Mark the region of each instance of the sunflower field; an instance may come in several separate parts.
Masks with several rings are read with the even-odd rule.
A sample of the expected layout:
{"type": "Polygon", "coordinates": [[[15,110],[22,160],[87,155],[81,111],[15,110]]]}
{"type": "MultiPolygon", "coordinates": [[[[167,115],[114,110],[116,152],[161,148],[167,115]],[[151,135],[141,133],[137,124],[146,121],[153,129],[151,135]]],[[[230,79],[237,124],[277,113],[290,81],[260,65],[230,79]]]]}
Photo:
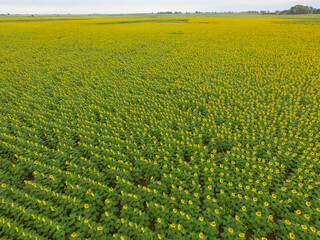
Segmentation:
{"type": "Polygon", "coordinates": [[[0,239],[30,239],[35,240],[58,239],[89,239],[94,240],[117,239],[149,240],[156,239],[188,240],[201,239],[257,239],[262,240],[285,239],[320,239],[320,21],[271,18],[127,18],[0,18],[0,239]]]}

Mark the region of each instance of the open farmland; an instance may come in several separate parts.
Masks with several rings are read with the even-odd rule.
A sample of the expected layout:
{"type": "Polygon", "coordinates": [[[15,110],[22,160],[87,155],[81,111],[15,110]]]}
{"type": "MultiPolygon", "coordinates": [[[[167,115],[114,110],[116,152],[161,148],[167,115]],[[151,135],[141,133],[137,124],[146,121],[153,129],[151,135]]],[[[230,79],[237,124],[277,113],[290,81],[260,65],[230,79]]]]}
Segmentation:
{"type": "Polygon", "coordinates": [[[39,18],[0,18],[0,239],[98,239],[188,239],[320,239],[320,234],[320,77],[320,19],[238,18],[149,18],[105,19],[84,17],[79,19],[39,18]]]}

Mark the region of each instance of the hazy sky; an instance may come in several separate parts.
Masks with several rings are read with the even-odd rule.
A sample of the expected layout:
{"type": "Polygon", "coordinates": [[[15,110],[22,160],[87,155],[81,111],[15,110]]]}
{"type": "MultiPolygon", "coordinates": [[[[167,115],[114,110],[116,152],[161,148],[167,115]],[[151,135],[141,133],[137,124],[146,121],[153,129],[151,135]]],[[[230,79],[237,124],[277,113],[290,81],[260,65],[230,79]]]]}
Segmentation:
{"type": "Polygon", "coordinates": [[[98,13],[142,13],[147,12],[170,11],[194,12],[195,11],[213,12],[234,11],[261,10],[271,10],[269,11],[289,9],[292,6],[298,4],[306,5],[320,8],[320,0],[303,0],[299,1],[293,0],[0,0],[0,13],[35,14],[55,14],[53,13],[65,14],[69,13],[73,14],[98,13]]]}

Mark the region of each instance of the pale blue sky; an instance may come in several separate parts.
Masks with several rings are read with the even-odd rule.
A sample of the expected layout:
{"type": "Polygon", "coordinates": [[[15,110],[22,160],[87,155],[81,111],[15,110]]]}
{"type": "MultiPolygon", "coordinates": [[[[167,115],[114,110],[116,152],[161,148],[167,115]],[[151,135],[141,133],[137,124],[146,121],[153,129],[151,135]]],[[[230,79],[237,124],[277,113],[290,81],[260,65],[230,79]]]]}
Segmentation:
{"type": "Polygon", "coordinates": [[[289,9],[292,6],[298,4],[306,5],[320,8],[320,0],[304,0],[300,1],[292,0],[214,0],[0,0],[0,13],[35,14],[55,14],[53,13],[65,14],[69,13],[74,14],[105,13],[142,13],[147,12],[170,11],[194,12],[195,11],[211,12],[260,10],[271,10],[269,11],[289,9]]]}

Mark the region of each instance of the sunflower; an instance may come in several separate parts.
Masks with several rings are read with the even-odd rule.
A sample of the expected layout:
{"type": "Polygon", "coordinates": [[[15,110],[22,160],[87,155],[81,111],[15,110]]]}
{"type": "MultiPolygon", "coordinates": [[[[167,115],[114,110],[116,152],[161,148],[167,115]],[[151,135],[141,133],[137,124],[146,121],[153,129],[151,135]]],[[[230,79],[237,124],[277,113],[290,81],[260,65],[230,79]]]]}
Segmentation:
{"type": "Polygon", "coordinates": [[[181,229],[181,224],[178,224],[177,227],[180,232],[181,229]]]}
{"type": "Polygon", "coordinates": [[[291,225],[291,222],[287,220],[285,220],[285,222],[287,225],[291,225]]]}

